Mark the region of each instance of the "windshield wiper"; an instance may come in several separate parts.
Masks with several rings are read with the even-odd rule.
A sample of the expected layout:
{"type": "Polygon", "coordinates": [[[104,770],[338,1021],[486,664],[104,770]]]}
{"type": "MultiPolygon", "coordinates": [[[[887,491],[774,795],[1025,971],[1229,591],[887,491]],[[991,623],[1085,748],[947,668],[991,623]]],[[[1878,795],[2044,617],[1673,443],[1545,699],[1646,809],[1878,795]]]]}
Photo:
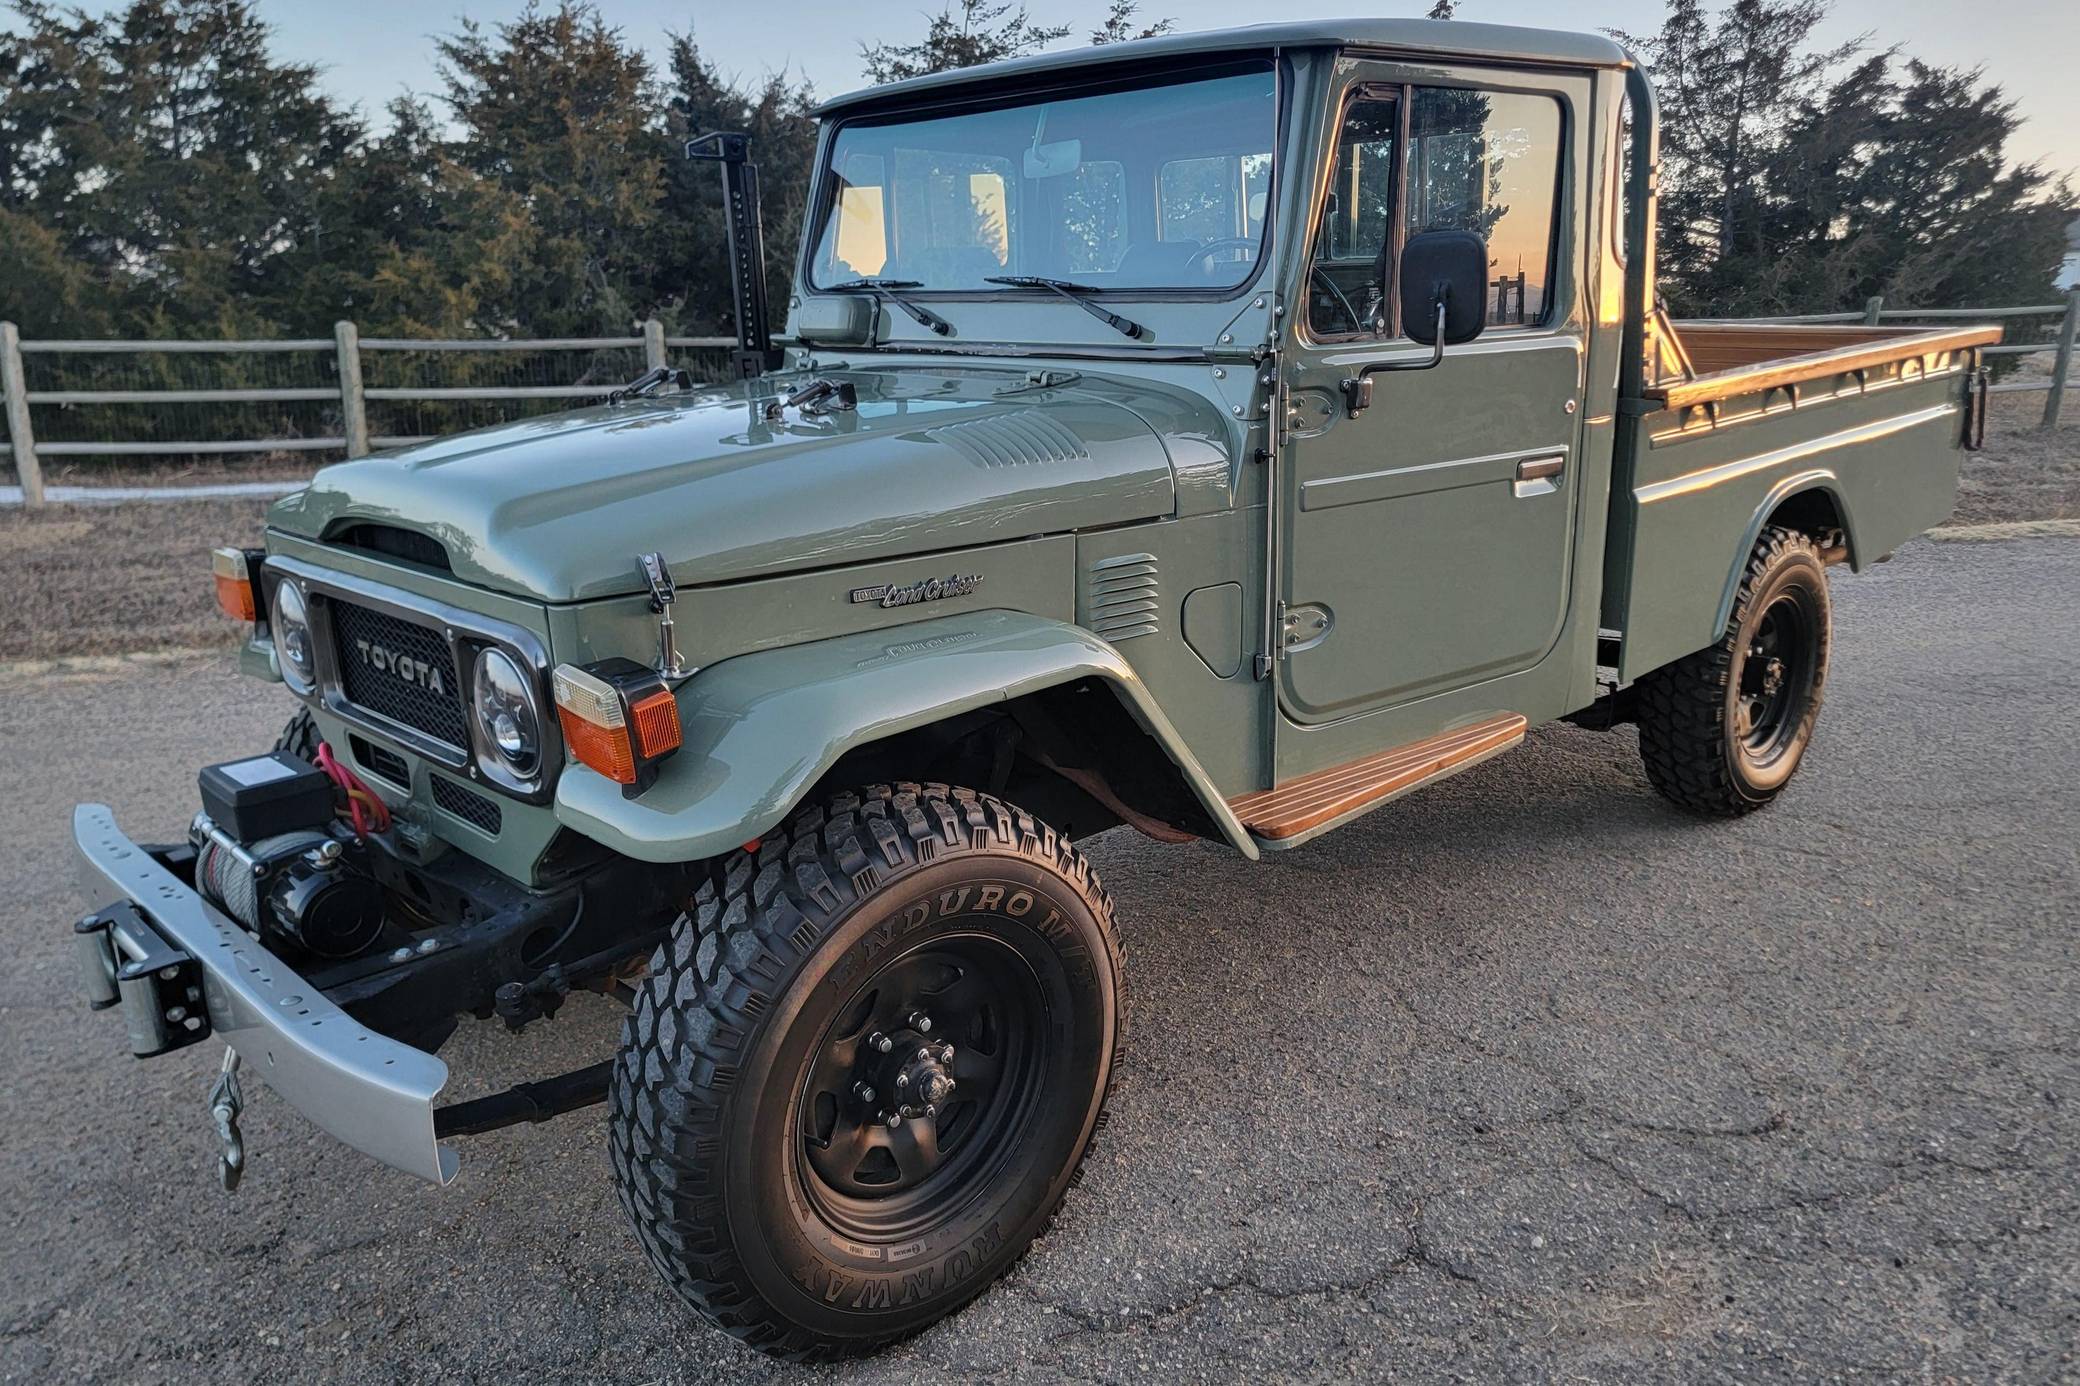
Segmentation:
{"type": "Polygon", "coordinates": [[[985,277],[985,282],[1015,287],[1047,289],[1075,304],[1131,339],[1142,339],[1153,335],[1147,328],[1125,317],[1107,310],[1081,295],[1101,292],[1097,288],[1071,281],[1041,276],[1009,275],[985,277]]]}
{"type": "Polygon", "coordinates": [[[863,277],[824,287],[828,292],[866,292],[887,300],[922,325],[939,335],[945,336],[953,333],[953,325],[942,317],[904,297],[895,291],[924,287],[920,281],[885,278],[863,277]]]}

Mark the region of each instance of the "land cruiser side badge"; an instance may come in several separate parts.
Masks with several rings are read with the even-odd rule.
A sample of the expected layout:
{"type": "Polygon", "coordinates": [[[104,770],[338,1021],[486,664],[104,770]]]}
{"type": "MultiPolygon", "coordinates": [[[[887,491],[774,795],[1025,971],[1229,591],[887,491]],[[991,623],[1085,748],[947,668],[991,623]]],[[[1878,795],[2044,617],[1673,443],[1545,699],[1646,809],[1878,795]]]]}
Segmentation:
{"type": "Polygon", "coordinates": [[[875,603],[884,608],[893,608],[970,594],[981,586],[983,575],[950,575],[943,578],[932,578],[905,585],[884,584],[851,589],[850,600],[853,604],[875,603]]]}

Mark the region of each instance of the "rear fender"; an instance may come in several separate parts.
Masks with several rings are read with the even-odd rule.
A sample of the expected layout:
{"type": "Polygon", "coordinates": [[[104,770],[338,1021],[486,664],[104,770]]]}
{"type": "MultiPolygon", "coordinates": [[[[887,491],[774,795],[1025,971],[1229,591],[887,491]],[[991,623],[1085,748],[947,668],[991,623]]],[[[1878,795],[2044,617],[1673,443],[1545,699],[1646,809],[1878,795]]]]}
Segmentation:
{"type": "Polygon", "coordinates": [[[1786,478],[1773,487],[1758,507],[1748,524],[1722,591],[1713,632],[1715,637],[1726,629],[1746,573],[1750,557],[1764,529],[1787,501],[1809,492],[1821,492],[1829,497],[1840,518],[1852,572],[1862,572],[1866,563],[1857,546],[1853,518],[1838,477],[1831,469],[1815,468],[1786,478]]]}
{"type": "Polygon", "coordinates": [[[1252,859],[1258,849],[1136,674],[1110,644],[1078,626],[1028,614],[993,609],[735,657],[705,669],[676,690],[685,742],[639,799],[625,799],[618,784],[581,765],[567,765],[559,781],[554,809],[563,824],[626,857],[662,863],[709,859],[763,836],[779,824],[823,774],[850,750],[932,722],[1080,679],[1102,678],[1165,751],[1228,842],[1252,859]]]}

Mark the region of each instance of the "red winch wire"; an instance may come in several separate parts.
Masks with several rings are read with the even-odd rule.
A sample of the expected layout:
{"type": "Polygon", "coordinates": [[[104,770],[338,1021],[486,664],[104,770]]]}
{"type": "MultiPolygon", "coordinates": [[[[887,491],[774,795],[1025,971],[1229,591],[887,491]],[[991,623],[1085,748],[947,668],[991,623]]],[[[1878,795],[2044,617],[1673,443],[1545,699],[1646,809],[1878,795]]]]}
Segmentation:
{"type": "Polygon", "coordinates": [[[328,743],[320,742],[317,748],[316,764],[335,784],[347,800],[343,813],[352,821],[357,838],[365,838],[371,831],[381,833],[390,829],[392,817],[387,805],[350,769],[336,758],[328,743]]]}

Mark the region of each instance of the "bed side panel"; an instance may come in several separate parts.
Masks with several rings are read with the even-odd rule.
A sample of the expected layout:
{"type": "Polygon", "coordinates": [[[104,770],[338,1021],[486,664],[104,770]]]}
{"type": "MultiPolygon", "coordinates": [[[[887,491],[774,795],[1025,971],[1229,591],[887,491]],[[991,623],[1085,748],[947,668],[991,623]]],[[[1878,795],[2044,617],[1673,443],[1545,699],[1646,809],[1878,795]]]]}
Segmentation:
{"type": "Polygon", "coordinates": [[[1949,514],[1955,502],[1970,361],[1962,352],[1925,375],[1913,370],[1878,381],[1849,375],[1832,382],[1729,399],[1716,406],[1663,411],[1620,421],[1633,432],[1613,495],[1614,540],[1627,546],[1611,565],[1605,624],[1624,632],[1620,675],[1628,680],[1712,643],[1721,634],[1749,548],[1774,508],[1793,495],[1818,488],[1832,495],[1848,532],[1851,562],[1860,571],[1949,514]]]}

